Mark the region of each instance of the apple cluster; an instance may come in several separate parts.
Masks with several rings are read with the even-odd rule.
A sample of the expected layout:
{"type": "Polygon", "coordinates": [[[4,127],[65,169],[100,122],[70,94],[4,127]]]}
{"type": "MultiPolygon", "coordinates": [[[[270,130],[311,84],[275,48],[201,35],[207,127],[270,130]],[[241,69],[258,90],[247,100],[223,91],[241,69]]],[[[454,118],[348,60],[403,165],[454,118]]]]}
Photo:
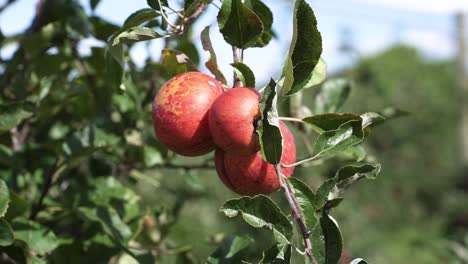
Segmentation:
{"type": "MultiPolygon", "coordinates": [[[[269,194],[279,189],[280,185],[273,165],[263,160],[260,151],[258,136],[256,132],[256,125],[261,117],[260,106],[261,95],[254,88],[240,87],[224,91],[222,84],[210,76],[197,72],[188,72],[174,77],[161,87],[154,100],[152,113],[154,130],[159,141],[172,151],[178,154],[186,156],[199,156],[215,150],[215,164],[217,173],[222,182],[231,190],[241,195],[269,194]]],[[[288,128],[284,123],[280,121],[280,129],[283,139],[283,150],[281,163],[286,164],[294,163],[296,159],[296,148],[293,136],[288,128]]],[[[283,168],[282,173],[286,176],[290,176],[294,168],[283,168]]]]}

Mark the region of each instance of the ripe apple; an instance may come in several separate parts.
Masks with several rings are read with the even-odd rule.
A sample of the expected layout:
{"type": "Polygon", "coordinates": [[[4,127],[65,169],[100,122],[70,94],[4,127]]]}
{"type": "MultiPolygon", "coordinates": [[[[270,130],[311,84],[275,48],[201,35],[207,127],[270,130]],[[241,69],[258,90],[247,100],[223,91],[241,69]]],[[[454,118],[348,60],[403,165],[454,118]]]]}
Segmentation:
{"type": "MultiPolygon", "coordinates": [[[[241,195],[245,195],[268,194],[278,190],[280,186],[274,165],[270,164],[263,160],[259,151],[252,154],[244,155],[240,155],[226,152],[218,148],[215,153],[215,164],[218,175],[224,184],[233,191],[241,195]]],[[[280,122],[280,128],[283,138],[283,149],[281,161],[282,164],[290,164],[296,162],[296,148],[293,136],[287,126],[282,122],[280,122]]],[[[282,168],[282,173],[287,177],[292,175],[294,168],[282,168]]]]}
{"type": "Polygon", "coordinates": [[[255,132],[255,122],[261,116],[259,104],[260,95],[254,88],[239,87],[241,88],[234,88],[225,92],[214,101],[209,116],[209,124],[213,140],[220,149],[231,154],[242,154],[242,155],[254,153],[259,150],[258,136],[255,132]]]}
{"type": "Polygon", "coordinates": [[[153,108],[152,113],[154,130],[158,139],[162,143],[169,149],[181,155],[188,156],[197,156],[202,155],[214,150],[215,146],[213,142],[209,128],[208,115],[210,108],[217,97],[223,93],[223,87],[217,80],[205,74],[197,72],[188,72],[174,77],[161,87],[153,101],[153,108]]]}

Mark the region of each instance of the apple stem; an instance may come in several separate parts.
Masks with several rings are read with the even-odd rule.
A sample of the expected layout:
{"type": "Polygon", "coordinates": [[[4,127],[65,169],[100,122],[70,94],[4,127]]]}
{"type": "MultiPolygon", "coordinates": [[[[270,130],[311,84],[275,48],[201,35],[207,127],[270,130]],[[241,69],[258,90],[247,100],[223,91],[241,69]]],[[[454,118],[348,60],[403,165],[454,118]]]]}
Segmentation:
{"type": "Polygon", "coordinates": [[[275,165],[275,170],[279,180],[280,185],[284,192],[290,208],[291,208],[292,214],[294,219],[297,223],[299,227],[302,237],[304,241],[305,249],[305,253],[313,264],[317,264],[317,262],[313,255],[312,250],[312,245],[310,239],[311,231],[307,227],[303,218],[299,211],[298,207],[298,203],[293,191],[290,186],[285,180],[285,178],[281,171],[281,167],[280,163],[275,165]]]}
{"type": "MultiPolygon", "coordinates": [[[[238,62],[242,62],[243,60],[243,49],[232,46],[233,54],[233,58],[235,63],[238,62]]],[[[237,71],[234,71],[233,76],[233,88],[242,86],[242,83],[239,77],[236,72],[237,71]]]]}

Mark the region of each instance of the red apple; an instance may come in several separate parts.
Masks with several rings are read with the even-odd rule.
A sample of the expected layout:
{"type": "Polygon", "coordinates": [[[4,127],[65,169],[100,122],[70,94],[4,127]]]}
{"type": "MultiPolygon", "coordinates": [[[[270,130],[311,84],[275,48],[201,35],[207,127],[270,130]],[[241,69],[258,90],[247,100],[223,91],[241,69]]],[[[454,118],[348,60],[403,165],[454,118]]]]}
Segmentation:
{"type": "Polygon", "coordinates": [[[234,88],[224,93],[215,100],[209,115],[209,124],[213,139],[216,145],[222,150],[231,154],[249,154],[257,152],[259,149],[258,137],[255,131],[255,122],[260,116],[260,106],[259,108],[260,95],[255,89],[249,88],[242,87],[238,88],[234,88]]]}
{"type": "Polygon", "coordinates": [[[220,83],[215,79],[205,74],[197,72],[190,72],[178,75],[169,80],[158,92],[153,102],[153,109],[152,113],[154,130],[159,141],[169,149],[181,155],[188,156],[197,156],[202,155],[214,150],[215,146],[213,142],[209,128],[208,115],[210,108],[217,97],[223,93],[223,89],[220,83]]]}
{"type": "MultiPolygon", "coordinates": [[[[217,149],[215,153],[215,164],[218,175],[224,184],[233,191],[241,195],[247,195],[252,196],[258,194],[268,194],[278,190],[280,186],[274,165],[268,163],[262,159],[260,152],[246,155],[240,155],[234,154],[217,149]]],[[[293,136],[287,126],[282,122],[280,122],[280,128],[283,138],[283,149],[281,161],[282,164],[290,164],[296,162],[296,148],[293,136]]],[[[292,175],[294,168],[282,168],[282,173],[287,177],[292,175]]]]}

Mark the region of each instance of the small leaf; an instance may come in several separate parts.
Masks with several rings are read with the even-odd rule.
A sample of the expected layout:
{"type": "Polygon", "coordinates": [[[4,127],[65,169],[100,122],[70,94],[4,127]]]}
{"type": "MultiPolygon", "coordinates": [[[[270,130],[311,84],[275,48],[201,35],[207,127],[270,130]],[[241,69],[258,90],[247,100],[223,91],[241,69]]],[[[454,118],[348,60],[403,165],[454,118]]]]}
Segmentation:
{"type": "Polygon", "coordinates": [[[210,72],[214,75],[217,80],[224,84],[226,84],[227,83],[225,78],[223,74],[218,67],[216,54],[212,46],[209,33],[210,27],[208,26],[206,27],[205,27],[201,33],[201,38],[202,46],[204,50],[207,57],[207,61],[206,61],[205,65],[210,72]]]}
{"type": "Polygon", "coordinates": [[[318,189],[316,194],[314,203],[316,210],[318,210],[324,207],[330,208],[335,206],[328,203],[331,201],[337,202],[336,200],[341,198],[341,196],[347,188],[362,178],[373,179],[379,174],[381,166],[378,164],[375,165],[371,164],[363,164],[359,165],[348,165],[339,169],[334,177],[324,182],[318,189]]]}
{"type": "Polygon", "coordinates": [[[305,0],[296,0],[293,15],[293,34],[291,43],[287,57],[284,72],[285,77],[282,94],[290,95],[304,88],[312,77],[314,69],[319,61],[322,50],[322,39],[320,33],[317,28],[317,22],[313,11],[305,0]]]}
{"type": "Polygon", "coordinates": [[[115,90],[120,88],[124,80],[125,69],[125,65],[123,53],[123,49],[121,45],[116,46],[108,46],[106,50],[106,56],[105,54],[106,62],[106,77],[107,83],[115,90]]]}
{"type": "Polygon", "coordinates": [[[233,46],[243,49],[245,49],[253,46],[261,36],[263,32],[263,25],[261,19],[247,6],[240,0],[224,0],[223,2],[217,18],[220,30],[226,42],[233,46]]]}
{"type": "Polygon", "coordinates": [[[307,83],[304,87],[304,89],[306,89],[317,85],[321,83],[326,79],[327,75],[327,66],[325,61],[321,58],[320,58],[317,64],[313,70],[311,77],[307,83]]]}
{"type": "Polygon", "coordinates": [[[303,182],[298,179],[293,177],[288,177],[288,181],[294,189],[294,191],[301,214],[304,220],[307,227],[311,230],[313,229],[317,222],[317,219],[315,215],[315,211],[314,205],[315,195],[313,191],[303,182]]]}
{"type": "Polygon", "coordinates": [[[22,218],[16,218],[11,224],[14,231],[15,238],[23,241],[33,250],[38,254],[42,255],[53,250],[59,246],[59,240],[51,230],[32,221],[22,218]]]}
{"type": "Polygon", "coordinates": [[[0,218],[0,245],[1,247],[5,247],[10,245],[14,243],[14,236],[13,231],[11,227],[7,221],[2,218],[0,218]]]}
{"type": "Polygon", "coordinates": [[[93,11],[94,11],[97,5],[99,4],[100,0],[90,0],[90,6],[93,11]]]}
{"type": "Polygon", "coordinates": [[[147,145],[146,144],[143,148],[144,154],[144,162],[146,167],[150,167],[155,165],[158,164],[162,164],[163,162],[163,158],[161,152],[160,153],[157,149],[147,145]]]}
{"type": "Polygon", "coordinates": [[[227,217],[232,218],[240,215],[246,223],[256,228],[265,228],[273,231],[274,236],[277,241],[282,244],[288,244],[292,234],[292,226],[287,217],[283,214],[279,208],[271,199],[264,195],[258,195],[253,197],[242,197],[238,199],[233,199],[226,202],[224,204],[220,209],[227,217]]]}
{"type": "Polygon", "coordinates": [[[0,105],[0,133],[6,131],[7,131],[21,123],[25,119],[30,118],[33,114],[33,106],[29,104],[25,103],[13,103],[11,104],[6,104],[0,105]]]}
{"type": "Polygon", "coordinates": [[[273,36],[272,26],[273,22],[273,15],[270,9],[260,0],[248,0],[244,3],[261,19],[263,26],[263,33],[255,45],[255,47],[263,47],[267,45],[272,38],[273,36]]]}
{"type": "Polygon", "coordinates": [[[315,250],[315,256],[318,262],[322,264],[337,264],[341,256],[343,245],[342,237],[341,232],[335,219],[325,213],[323,213],[320,219],[320,225],[317,225],[313,232],[312,239],[312,245],[315,250]]]}
{"type": "Polygon", "coordinates": [[[292,250],[291,244],[275,244],[267,250],[263,252],[263,256],[261,261],[258,263],[263,264],[288,264],[290,263],[292,250]]]}
{"type": "Polygon", "coordinates": [[[335,79],[327,81],[323,84],[319,92],[316,96],[315,101],[315,108],[314,113],[317,114],[327,113],[334,112],[338,111],[342,105],[343,105],[349,94],[351,89],[351,84],[348,80],[342,79],[335,79]]]}
{"type": "Polygon", "coordinates": [[[380,112],[378,113],[370,112],[362,114],[361,116],[363,120],[363,129],[369,127],[374,127],[382,124],[388,120],[405,116],[406,116],[410,113],[397,109],[391,108],[387,108],[380,112]]]}
{"type": "Polygon", "coordinates": [[[170,76],[174,76],[179,74],[184,73],[190,70],[195,70],[197,69],[196,65],[192,62],[188,56],[182,52],[176,50],[166,49],[161,50],[162,56],[162,64],[164,68],[169,75],[170,76]]]}
{"type": "Polygon", "coordinates": [[[21,215],[24,215],[30,206],[28,202],[24,199],[19,196],[14,192],[10,191],[9,196],[10,194],[10,200],[8,209],[5,215],[5,219],[10,220],[21,215]]]}
{"type": "MultiPolygon", "coordinates": [[[[147,0],[147,5],[156,10],[161,10],[161,7],[158,0],[147,0]]],[[[168,1],[166,0],[160,0],[160,1],[162,5],[167,7],[168,5],[168,1]]]]}
{"type": "Polygon", "coordinates": [[[362,121],[362,128],[365,129],[365,128],[374,126],[384,122],[385,120],[385,118],[377,113],[372,112],[368,112],[361,115],[362,121]]]}
{"type": "Polygon", "coordinates": [[[229,64],[235,69],[237,75],[241,81],[244,87],[248,87],[253,88],[255,87],[255,78],[254,74],[250,68],[245,64],[240,62],[235,62],[237,63],[233,63],[229,64]]]}
{"type": "Polygon", "coordinates": [[[207,259],[207,263],[212,264],[227,264],[232,263],[232,264],[241,262],[242,252],[254,241],[248,237],[235,236],[233,237],[228,237],[223,240],[221,244],[207,259]]]}
{"type": "Polygon", "coordinates": [[[361,143],[364,139],[365,134],[362,130],[361,124],[361,120],[352,120],[342,125],[336,130],[327,131],[321,134],[316,141],[313,150],[314,156],[319,157],[335,154],[339,152],[344,151],[348,148],[355,145],[361,143]]]}
{"type": "Polygon", "coordinates": [[[132,43],[142,41],[165,37],[167,35],[162,35],[147,27],[133,27],[121,33],[115,37],[112,44],[113,46],[124,43],[132,43]]]}
{"type": "Polygon", "coordinates": [[[324,114],[320,114],[304,118],[303,117],[303,122],[309,125],[320,134],[326,131],[336,130],[342,125],[351,121],[356,121],[361,120],[361,117],[357,115],[348,113],[328,113],[324,114]]]}
{"type": "Polygon", "coordinates": [[[114,43],[114,39],[119,35],[124,32],[134,27],[136,27],[144,23],[145,22],[157,17],[161,14],[150,8],[145,8],[140,10],[139,10],[130,15],[125,21],[121,29],[114,33],[112,37],[109,42],[110,43],[114,43]]]}
{"type": "Polygon", "coordinates": [[[145,22],[157,17],[161,15],[156,11],[152,9],[148,8],[144,8],[144,9],[139,10],[130,15],[125,21],[123,26],[121,30],[122,32],[127,30],[133,27],[138,26],[144,23],[145,22]]]}
{"type": "Polygon", "coordinates": [[[271,79],[270,82],[264,90],[260,103],[260,108],[262,116],[262,119],[256,131],[259,136],[260,150],[263,159],[271,164],[275,164],[279,163],[281,158],[283,145],[281,132],[279,126],[279,122],[277,106],[277,102],[276,83],[271,79]]]}
{"type": "Polygon", "coordinates": [[[5,216],[6,213],[10,202],[10,196],[8,187],[4,181],[0,179],[0,218],[5,216]]]}

